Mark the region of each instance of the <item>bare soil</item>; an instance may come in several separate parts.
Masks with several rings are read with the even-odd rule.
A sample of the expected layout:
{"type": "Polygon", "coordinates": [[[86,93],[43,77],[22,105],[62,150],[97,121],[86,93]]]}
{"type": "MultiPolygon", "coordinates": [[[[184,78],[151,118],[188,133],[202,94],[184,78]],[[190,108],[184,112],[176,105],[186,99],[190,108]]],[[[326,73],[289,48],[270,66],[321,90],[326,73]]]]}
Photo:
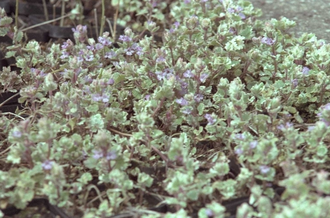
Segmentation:
{"type": "Polygon", "coordinates": [[[310,33],[314,33],[318,39],[324,39],[328,43],[330,43],[330,1],[328,0],[267,0],[250,0],[255,8],[259,8],[262,9],[263,13],[262,19],[267,19],[274,18],[278,19],[282,16],[295,21],[297,23],[296,27],[291,30],[298,38],[304,32],[310,33]]]}

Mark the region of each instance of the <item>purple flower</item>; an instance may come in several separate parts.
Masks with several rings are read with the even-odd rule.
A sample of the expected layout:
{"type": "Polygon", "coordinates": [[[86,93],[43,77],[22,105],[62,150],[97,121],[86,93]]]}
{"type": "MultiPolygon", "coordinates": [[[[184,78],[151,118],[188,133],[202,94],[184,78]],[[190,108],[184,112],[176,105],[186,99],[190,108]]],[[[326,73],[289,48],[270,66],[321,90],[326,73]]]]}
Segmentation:
{"type": "Polygon", "coordinates": [[[22,135],[21,131],[17,130],[15,130],[12,132],[12,136],[15,138],[20,138],[22,135]]]}
{"type": "Polygon", "coordinates": [[[173,24],[177,29],[179,27],[180,23],[177,21],[173,24]]]}
{"type": "Polygon", "coordinates": [[[115,57],[116,55],[117,54],[113,51],[109,51],[111,52],[106,52],[106,53],[104,57],[108,59],[111,59],[115,57]]]}
{"type": "Polygon", "coordinates": [[[205,82],[208,77],[208,74],[205,73],[200,76],[200,80],[203,84],[205,82]]]}
{"type": "Polygon", "coordinates": [[[246,19],[246,17],[244,13],[239,13],[238,15],[240,16],[242,20],[246,19]]]}
{"type": "Polygon", "coordinates": [[[120,35],[119,40],[125,42],[129,42],[133,40],[128,36],[124,35],[120,35]]]}
{"type": "Polygon", "coordinates": [[[159,56],[156,60],[157,63],[161,63],[166,61],[167,60],[163,57],[165,56],[159,56]]]}
{"type": "Polygon", "coordinates": [[[208,207],[205,211],[206,216],[209,217],[214,217],[214,212],[210,209],[208,207]]]}
{"type": "Polygon", "coordinates": [[[85,47],[87,48],[87,49],[91,51],[94,51],[95,49],[94,45],[89,45],[85,47]]]}
{"type": "Polygon", "coordinates": [[[241,6],[239,6],[236,8],[236,12],[240,12],[244,10],[243,9],[241,6]]]}
{"type": "Polygon", "coordinates": [[[100,43],[97,43],[95,46],[96,50],[100,50],[104,48],[104,45],[100,43]]]}
{"type": "Polygon", "coordinates": [[[233,8],[229,8],[228,7],[227,12],[231,13],[235,13],[235,9],[233,8]]]}
{"type": "Polygon", "coordinates": [[[141,47],[136,43],[135,43],[131,46],[131,50],[132,48],[136,53],[137,54],[140,56],[143,55],[142,47],[141,47]]]}
{"type": "Polygon", "coordinates": [[[190,108],[184,108],[182,111],[182,113],[186,114],[190,114],[192,111],[192,109],[190,108]]]}
{"type": "Polygon", "coordinates": [[[243,149],[239,147],[237,148],[235,148],[235,154],[240,155],[244,154],[243,153],[243,149]]]}
{"type": "Polygon", "coordinates": [[[272,39],[267,37],[263,37],[261,40],[262,43],[269,45],[273,45],[275,42],[276,41],[272,39]]]}
{"type": "Polygon", "coordinates": [[[260,171],[262,174],[266,174],[270,171],[270,167],[263,165],[259,167],[260,171]]]}
{"type": "Polygon", "coordinates": [[[191,70],[188,70],[184,72],[183,76],[186,78],[190,78],[194,77],[194,72],[193,74],[191,70]]]}
{"type": "Polygon", "coordinates": [[[42,168],[45,170],[51,170],[54,163],[54,162],[49,160],[45,160],[42,164],[42,168]]]}
{"type": "Polygon", "coordinates": [[[191,2],[191,0],[184,0],[184,3],[187,4],[191,2]]]}
{"type": "Polygon", "coordinates": [[[102,36],[98,37],[98,42],[105,46],[111,45],[112,43],[108,38],[104,37],[100,37],[102,36]]]}
{"type": "Polygon", "coordinates": [[[234,27],[230,27],[229,30],[230,33],[235,34],[236,34],[236,29],[234,27]]]}
{"type": "Polygon", "coordinates": [[[86,26],[79,25],[75,28],[72,28],[73,33],[86,33],[87,31],[87,26],[85,25],[86,26]]]}
{"type": "Polygon", "coordinates": [[[133,55],[134,52],[135,51],[130,48],[127,49],[125,49],[126,55],[130,56],[133,55]]]}
{"type": "Polygon", "coordinates": [[[69,53],[65,51],[62,51],[62,55],[59,57],[62,59],[68,58],[69,57],[69,53]]]}
{"type": "Polygon", "coordinates": [[[66,41],[65,41],[61,47],[63,49],[67,49],[73,46],[73,44],[71,40],[69,39],[66,41]]]}
{"type": "Polygon", "coordinates": [[[150,98],[150,94],[149,94],[145,96],[145,100],[149,100],[150,98]]]}
{"type": "Polygon", "coordinates": [[[298,79],[294,79],[292,80],[291,81],[291,82],[294,88],[297,87],[298,83],[298,79]]]}
{"type": "Polygon", "coordinates": [[[235,138],[240,140],[244,140],[245,138],[246,137],[242,134],[239,133],[235,135],[235,138]]]}
{"type": "Polygon", "coordinates": [[[94,55],[92,54],[88,54],[85,56],[85,60],[88,61],[93,61],[94,59],[94,55]]]}
{"type": "Polygon", "coordinates": [[[93,94],[92,96],[92,100],[97,102],[102,100],[102,96],[99,94],[93,94]]]}
{"type": "Polygon", "coordinates": [[[175,101],[182,106],[184,106],[188,105],[188,101],[186,99],[182,98],[178,99],[175,100],[175,101]]]}
{"type": "Polygon", "coordinates": [[[103,157],[103,152],[98,150],[93,150],[94,156],[93,154],[93,158],[97,160],[103,157]]]}
{"type": "Polygon", "coordinates": [[[302,72],[303,75],[308,75],[310,70],[308,67],[303,67],[302,72]]]}
{"type": "Polygon", "coordinates": [[[327,104],[323,106],[322,107],[323,111],[324,110],[330,111],[330,103],[327,104]]]}
{"type": "Polygon", "coordinates": [[[114,80],[115,79],[111,78],[107,81],[107,83],[105,84],[110,85],[114,84],[114,80]]]}
{"type": "Polygon", "coordinates": [[[210,125],[214,124],[216,120],[213,118],[211,114],[206,114],[204,117],[207,119],[208,123],[208,125],[210,125]]]}
{"type": "Polygon", "coordinates": [[[109,101],[109,96],[105,95],[102,95],[102,102],[104,103],[108,103],[109,101]]]}
{"type": "Polygon", "coordinates": [[[117,155],[115,151],[111,151],[107,153],[106,158],[108,160],[113,160],[117,158],[117,155]]]}
{"type": "Polygon", "coordinates": [[[194,96],[194,100],[197,102],[199,102],[203,99],[203,95],[201,94],[197,94],[194,96]]]}
{"type": "Polygon", "coordinates": [[[278,129],[283,131],[292,127],[293,127],[293,124],[289,122],[286,122],[285,125],[282,124],[277,127],[278,129]]]}
{"type": "Polygon", "coordinates": [[[157,76],[157,78],[159,81],[164,79],[166,75],[166,73],[161,71],[156,71],[155,73],[157,76]]]}
{"type": "Polygon", "coordinates": [[[250,148],[253,149],[257,146],[258,142],[256,141],[252,141],[250,144],[250,148]]]}

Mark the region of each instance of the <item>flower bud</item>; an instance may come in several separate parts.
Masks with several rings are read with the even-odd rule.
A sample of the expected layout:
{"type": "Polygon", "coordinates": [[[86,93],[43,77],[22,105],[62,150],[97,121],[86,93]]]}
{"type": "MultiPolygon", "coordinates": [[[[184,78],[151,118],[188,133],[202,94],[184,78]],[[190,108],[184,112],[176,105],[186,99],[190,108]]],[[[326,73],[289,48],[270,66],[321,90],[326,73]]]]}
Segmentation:
{"type": "Polygon", "coordinates": [[[124,32],[126,36],[131,36],[132,32],[133,31],[129,28],[125,28],[124,32]]]}
{"type": "Polygon", "coordinates": [[[188,29],[193,29],[197,27],[198,23],[198,17],[194,15],[192,16],[188,19],[186,24],[188,29]]]}
{"type": "Polygon", "coordinates": [[[204,18],[201,23],[201,24],[203,28],[203,29],[207,29],[209,27],[211,20],[207,18],[204,18]]]}

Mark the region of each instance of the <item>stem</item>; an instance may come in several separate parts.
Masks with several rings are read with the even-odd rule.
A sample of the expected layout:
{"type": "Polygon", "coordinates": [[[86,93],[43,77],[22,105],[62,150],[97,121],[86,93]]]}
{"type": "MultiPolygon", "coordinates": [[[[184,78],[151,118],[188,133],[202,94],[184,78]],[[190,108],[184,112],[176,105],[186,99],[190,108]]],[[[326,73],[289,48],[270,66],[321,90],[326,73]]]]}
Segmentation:
{"type": "Polygon", "coordinates": [[[15,25],[18,30],[18,12],[19,0],[16,0],[16,4],[15,15],[15,25]]]}
{"type": "Polygon", "coordinates": [[[105,19],[105,0],[102,0],[102,9],[101,22],[100,31],[99,35],[102,35],[104,31],[105,19]]]}
{"type": "Polygon", "coordinates": [[[65,1],[63,0],[62,1],[61,15],[60,26],[62,27],[64,25],[64,21],[65,7],[65,1]]]}
{"type": "Polygon", "coordinates": [[[45,0],[42,0],[44,12],[46,22],[47,21],[49,20],[49,16],[47,7],[46,2],[45,0]]]}

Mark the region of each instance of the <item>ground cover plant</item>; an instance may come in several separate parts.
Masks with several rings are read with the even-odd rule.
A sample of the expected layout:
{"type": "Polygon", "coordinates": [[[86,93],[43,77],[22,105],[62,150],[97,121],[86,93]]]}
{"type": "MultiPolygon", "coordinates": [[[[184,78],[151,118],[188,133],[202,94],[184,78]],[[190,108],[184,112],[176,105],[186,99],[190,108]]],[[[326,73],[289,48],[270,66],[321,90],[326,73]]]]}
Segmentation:
{"type": "Polygon", "coordinates": [[[0,112],[0,146],[1,163],[0,180],[1,216],[5,216],[10,206],[21,209],[20,217],[40,217],[41,213],[32,212],[25,208],[36,198],[45,199],[58,210],[61,217],[306,217],[326,217],[330,214],[329,148],[330,106],[329,77],[330,45],[308,32],[297,39],[286,32],[296,24],[287,19],[260,21],[261,12],[248,1],[237,0],[133,1],[110,1],[117,14],[116,23],[127,27],[118,37],[108,32],[101,33],[96,39],[88,38],[86,25],[79,24],[73,29],[74,39],[42,45],[35,41],[24,41],[24,33],[17,28],[2,9],[0,16],[0,34],[9,36],[14,40],[5,57],[14,57],[18,71],[5,66],[0,73],[1,93],[19,91],[19,102],[25,106],[14,113],[0,112]]]}

